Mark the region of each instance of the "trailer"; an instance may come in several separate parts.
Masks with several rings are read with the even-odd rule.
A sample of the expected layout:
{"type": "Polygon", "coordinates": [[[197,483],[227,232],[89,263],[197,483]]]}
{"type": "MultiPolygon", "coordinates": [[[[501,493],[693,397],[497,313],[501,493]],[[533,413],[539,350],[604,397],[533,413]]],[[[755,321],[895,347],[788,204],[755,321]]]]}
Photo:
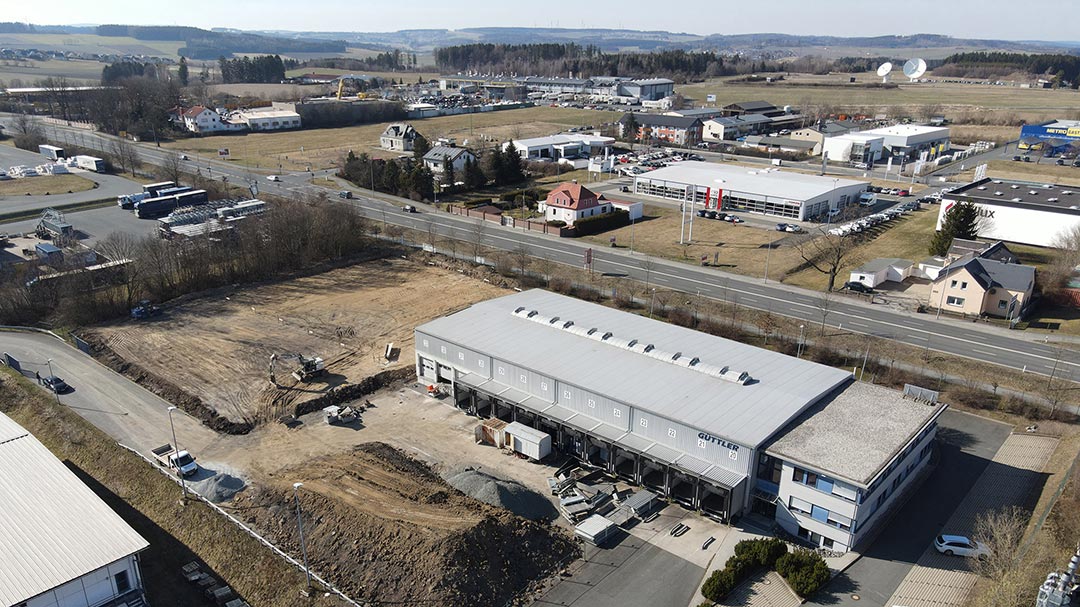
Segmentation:
{"type": "Polygon", "coordinates": [[[171,186],[158,190],[154,197],[161,197],[172,196],[183,193],[193,191],[193,188],[189,186],[171,186]]]}
{"type": "Polygon", "coordinates": [[[518,422],[510,422],[503,430],[505,437],[504,446],[533,460],[539,461],[546,457],[551,451],[551,435],[532,428],[518,422]]]}
{"type": "Polygon", "coordinates": [[[103,173],[106,169],[105,162],[103,159],[95,157],[83,155],[80,155],[75,157],[76,166],[83,169],[94,172],[103,173]]]}
{"type": "Polygon", "coordinates": [[[157,196],[159,191],[177,186],[173,181],[169,181],[143,185],[143,192],[152,198],[157,196]]]}
{"type": "Polygon", "coordinates": [[[121,195],[117,197],[117,206],[126,210],[132,210],[138,202],[149,198],[152,196],[144,191],[140,193],[121,195]]]}
{"type": "Polygon", "coordinates": [[[145,199],[135,204],[135,214],[141,219],[149,219],[162,217],[167,215],[179,207],[200,205],[208,203],[208,196],[206,190],[195,190],[174,195],[145,199]]]}
{"type": "Polygon", "coordinates": [[[43,144],[39,146],[39,152],[46,158],[52,161],[57,161],[66,157],[64,149],[56,146],[43,144]]]}

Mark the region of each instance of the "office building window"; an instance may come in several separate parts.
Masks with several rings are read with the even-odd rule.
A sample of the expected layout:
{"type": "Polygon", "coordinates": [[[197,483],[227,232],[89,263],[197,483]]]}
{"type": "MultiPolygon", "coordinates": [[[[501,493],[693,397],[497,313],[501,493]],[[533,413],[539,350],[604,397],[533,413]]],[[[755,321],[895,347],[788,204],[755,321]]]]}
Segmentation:
{"type": "Polygon", "coordinates": [[[946,301],[947,305],[956,306],[963,306],[966,299],[958,297],[949,296],[946,301]]]}

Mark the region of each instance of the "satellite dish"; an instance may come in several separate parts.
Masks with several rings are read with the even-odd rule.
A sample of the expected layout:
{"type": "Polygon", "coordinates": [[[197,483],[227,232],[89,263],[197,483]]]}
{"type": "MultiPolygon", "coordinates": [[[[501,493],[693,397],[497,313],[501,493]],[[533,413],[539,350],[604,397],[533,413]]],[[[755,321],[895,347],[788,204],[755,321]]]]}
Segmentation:
{"type": "Polygon", "coordinates": [[[903,73],[912,81],[916,80],[926,73],[927,65],[924,59],[918,58],[913,58],[906,62],[903,68],[903,73]]]}
{"type": "Polygon", "coordinates": [[[892,70],[893,66],[891,62],[885,62],[878,67],[877,71],[877,75],[882,78],[882,83],[887,83],[889,80],[889,75],[892,70]]]}

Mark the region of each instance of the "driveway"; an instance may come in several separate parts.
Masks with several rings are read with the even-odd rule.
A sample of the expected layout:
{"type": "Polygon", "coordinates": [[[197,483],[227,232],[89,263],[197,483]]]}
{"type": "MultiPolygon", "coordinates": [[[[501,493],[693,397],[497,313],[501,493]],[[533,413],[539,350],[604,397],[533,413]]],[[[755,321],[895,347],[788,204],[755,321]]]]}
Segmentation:
{"type": "Polygon", "coordinates": [[[864,550],[863,557],[836,578],[808,604],[859,607],[891,605],[889,600],[937,534],[963,502],[976,481],[987,468],[1012,431],[1010,426],[961,412],[947,411],[939,419],[938,465],[924,483],[886,526],[870,546],[864,550]],[[860,596],[858,600],[851,598],[852,593],[860,596]]]}

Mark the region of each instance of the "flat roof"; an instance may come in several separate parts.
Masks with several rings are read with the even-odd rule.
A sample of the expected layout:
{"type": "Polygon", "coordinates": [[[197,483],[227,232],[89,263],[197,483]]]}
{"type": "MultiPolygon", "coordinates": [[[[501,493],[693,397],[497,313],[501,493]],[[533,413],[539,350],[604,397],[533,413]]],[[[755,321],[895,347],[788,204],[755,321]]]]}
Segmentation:
{"type": "Polygon", "coordinates": [[[1018,207],[1039,208],[1044,211],[1057,212],[1065,211],[1074,214],[1080,214],[1080,187],[1054,184],[1014,180],[986,178],[957,188],[945,195],[946,199],[964,199],[982,204],[1018,207]]]}
{"type": "Polygon", "coordinates": [[[851,271],[862,273],[873,273],[893,266],[902,267],[909,267],[913,265],[913,261],[899,258],[877,258],[866,263],[851,271]]]}
{"type": "Polygon", "coordinates": [[[828,399],[813,407],[795,421],[779,438],[765,449],[768,454],[827,473],[844,481],[866,488],[900,451],[948,406],[942,403],[930,405],[903,398],[902,392],[863,382],[854,382],[828,399]]]}
{"type": "Polygon", "coordinates": [[[481,302],[418,327],[417,331],[534,371],[745,446],[757,447],[818,399],[848,380],[849,372],[543,290],[535,289],[481,302]],[[753,380],[745,385],[738,383],[560,328],[568,320],[577,327],[596,328],[602,333],[609,332],[616,338],[654,345],[657,351],[681,353],[684,358],[699,358],[701,366],[748,372],[753,380]],[[559,326],[541,323],[513,314],[518,307],[560,319],[559,326]]]}
{"type": "Polygon", "coordinates": [[[866,186],[867,182],[848,179],[839,179],[786,171],[779,169],[754,169],[698,162],[683,162],[636,176],[638,180],[667,181],[751,193],[803,201],[829,194],[833,189],[854,186],[866,186]]]}
{"type": "Polygon", "coordinates": [[[267,109],[255,108],[257,109],[242,110],[238,113],[246,118],[292,118],[294,117],[299,118],[299,114],[297,112],[289,110],[267,109]]]}
{"type": "Polygon", "coordinates": [[[933,134],[948,136],[949,132],[949,127],[942,127],[922,125],[903,124],[893,125],[894,126],[883,127],[861,131],[864,134],[882,136],[897,136],[908,137],[920,135],[933,134]]]}
{"type": "Polygon", "coordinates": [[[0,502],[3,512],[0,523],[0,605],[16,605],[95,570],[147,548],[149,544],[39,441],[12,419],[0,412],[0,502]]]}
{"type": "Polygon", "coordinates": [[[591,145],[609,145],[615,142],[615,138],[606,136],[599,136],[586,133],[569,133],[547,136],[513,140],[515,147],[530,147],[556,145],[571,143],[579,143],[591,145]]]}

